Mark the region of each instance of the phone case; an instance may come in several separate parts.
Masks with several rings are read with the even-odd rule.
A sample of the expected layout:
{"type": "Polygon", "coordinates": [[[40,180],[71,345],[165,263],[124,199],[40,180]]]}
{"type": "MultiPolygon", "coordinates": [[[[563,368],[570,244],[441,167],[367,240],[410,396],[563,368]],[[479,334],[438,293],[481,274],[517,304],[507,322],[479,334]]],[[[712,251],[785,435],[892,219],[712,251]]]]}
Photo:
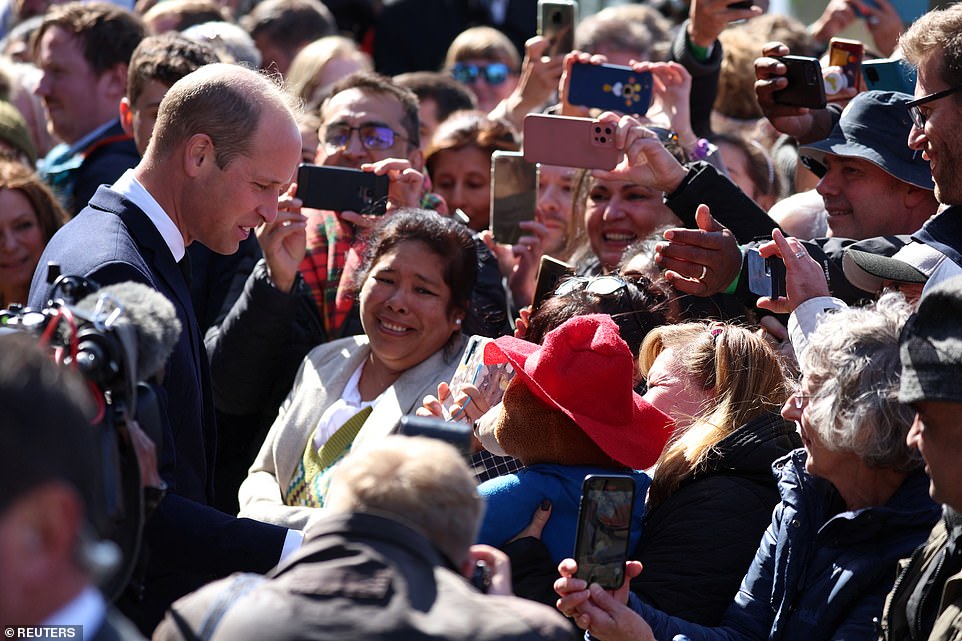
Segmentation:
{"type": "Polygon", "coordinates": [[[539,114],[528,114],[523,120],[523,154],[527,161],[560,166],[610,170],[616,166],[623,156],[623,152],[615,147],[615,125],[606,123],[600,123],[593,119],[539,114]]]}
{"type": "Polygon", "coordinates": [[[573,0],[538,0],[538,18],[537,33],[543,36],[549,40],[549,45],[543,54],[550,57],[563,55],[574,49],[574,31],[578,15],[578,4],[573,0]]]}
{"type": "Polygon", "coordinates": [[[817,58],[787,55],[789,56],[775,57],[786,65],[787,88],[772,93],[773,100],[777,103],[785,105],[820,109],[826,107],[826,94],[820,64],[817,58]]]}
{"type": "Polygon", "coordinates": [[[531,308],[535,312],[546,298],[548,298],[557,287],[559,281],[563,278],[574,274],[574,266],[570,264],[547,255],[542,255],[537,276],[535,292],[531,308]]]}
{"type": "Polygon", "coordinates": [[[756,248],[751,248],[748,254],[747,263],[749,290],[755,295],[768,297],[774,299],[786,295],[785,269],[783,261],[778,257],[763,258],[756,248]]]}
{"type": "Polygon", "coordinates": [[[470,337],[458,366],[449,383],[451,392],[442,404],[445,412],[444,419],[466,422],[468,418],[462,413],[451,414],[454,398],[466,384],[471,384],[478,388],[489,407],[499,403],[508,384],[514,376],[514,368],[508,363],[486,365],[483,360],[484,346],[493,339],[475,335],[470,337]]]}
{"type": "Polygon", "coordinates": [[[372,215],[383,215],[386,209],[389,183],[388,177],[351,168],[323,166],[303,163],[298,167],[296,196],[302,201],[305,207],[335,211],[354,211],[358,213],[372,215]]]}
{"type": "Polygon", "coordinates": [[[492,153],[491,184],[490,228],[496,242],[511,245],[516,244],[522,233],[518,223],[534,219],[537,200],[537,164],[526,161],[522,153],[496,150],[492,153]]]}
{"type": "Polygon", "coordinates": [[[585,580],[589,583],[597,583],[606,589],[619,589],[623,582],[630,538],[634,498],[634,480],[629,475],[588,475],[583,481],[574,554],[578,566],[577,577],[585,580]]]}
{"type": "Polygon", "coordinates": [[[846,87],[852,87],[861,92],[861,66],[864,53],[864,46],[860,41],[841,38],[831,38],[829,45],[829,66],[839,66],[846,80],[846,87]]]}
{"type": "Polygon", "coordinates": [[[572,67],[568,90],[568,103],[575,105],[633,114],[645,114],[651,105],[652,97],[652,76],[650,72],[639,73],[626,66],[607,64],[574,63],[572,67]]]}
{"type": "Polygon", "coordinates": [[[861,67],[863,79],[867,90],[897,91],[909,94],[914,93],[917,76],[917,72],[915,68],[901,59],[879,59],[875,60],[864,60],[861,67]]]}

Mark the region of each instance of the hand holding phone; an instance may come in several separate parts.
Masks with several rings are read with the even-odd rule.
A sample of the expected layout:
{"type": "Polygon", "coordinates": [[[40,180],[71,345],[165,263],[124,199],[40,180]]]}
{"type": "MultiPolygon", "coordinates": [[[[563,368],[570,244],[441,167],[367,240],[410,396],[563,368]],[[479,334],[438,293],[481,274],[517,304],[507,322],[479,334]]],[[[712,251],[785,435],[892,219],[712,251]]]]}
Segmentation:
{"type": "Polygon", "coordinates": [[[467,421],[462,408],[452,414],[454,400],[467,384],[477,388],[481,396],[471,402],[477,403],[482,412],[499,403],[508,384],[514,376],[514,370],[509,363],[486,365],[483,358],[485,344],[492,339],[475,335],[470,337],[460,362],[449,384],[450,393],[442,404],[446,419],[454,421],[467,421]]]}
{"type": "Polygon", "coordinates": [[[651,106],[653,81],[651,71],[638,72],[627,66],[608,64],[598,64],[575,62],[571,66],[567,100],[570,104],[616,112],[643,115],[651,106]]]}
{"type": "Polygon", "coordinates": [[[601,587],[611,590],[620,588],[624,581],[631,530],[635,487],[634,479],[627,475],[588,475],[583,481],[574,555],[578,567],[576,577],[591,583],[598,583],[601,587]]]}
{"type": "Polygon", "coordinates": [[[612,170],[624,156],[623,152],[615,147],[616,125],[587,118],[548,115],[531,113],[525,116],[523,123],[523,153],[526,160],[544,164],[593,169],[612,170]]]}
{"type": "Polygon", "coordinates": [[[786,279],[785,266],[780,257],[774,256],[763,258],[756,247],[748,250],[747,263],[749,282],[749,291],[759,296],[775,299],[786,295],[786,279]]]}
{"type": "Polygon", "coordinates": [[[578,3],[574,0],[538,0],[538,13],[537,34],[546,38],[550,42],[544,53],[545,56],[554,57],[563,55],[574,49],[574,34],[578,11],[578,3]]]}
{"type": "Polygon", "coordinates": [[[537,164],[526,161],[521,152],[495,150],[491,156],[490,207],[490,227],[495,242],[507,245],[513,245],[517,243],[522,234],[520,222],[534,220],[537,201],[537,164]]]}
{"type": "Polygon", "coordinates": [[[841,89],[852,89],[856,92],[861,91],[861,80],[862,76],[861,69],[864,47],[860,41],[835,37],[830,40],[829,49],[829,66],[839,68],[844,81],[832,95],[831,100],[848,99],[850,92],[839,95],[841,89]]]}
{"type": "Polygon", "coordinates": [[[385,212],[388,200],[389,180],[388,175],[379,175],[357,169],[301,163],[298,168],[296,196],[302,201],[304,207],[336,211],[353,211],[360,214],[381,215],[385,212]]]}
{"type": "Polygon", "coordinates": [[[788,84],[786,88],[772,93],[772,99],[775,103],[791,106],[820,109],[826,107],[826,96],[821,67],[818,59],[810,57],[787,55],[773,57],[785,65],[788,84]]]}

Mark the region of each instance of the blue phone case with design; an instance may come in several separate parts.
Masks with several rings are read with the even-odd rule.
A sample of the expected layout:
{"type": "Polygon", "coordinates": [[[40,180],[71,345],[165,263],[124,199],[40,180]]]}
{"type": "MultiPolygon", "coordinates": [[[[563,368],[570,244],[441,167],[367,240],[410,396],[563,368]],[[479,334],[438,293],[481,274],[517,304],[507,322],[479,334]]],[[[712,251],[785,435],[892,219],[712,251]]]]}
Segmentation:
{"type": "Polygon", "coordinates": [[[581,63],[576,63],[572,65],[568,99],[569,104],[625,113],[643,115],[649,110],[652,98],[652,76],[650,72],[639,73],[626,66],[607,64],[598,65],[581,63]]]}

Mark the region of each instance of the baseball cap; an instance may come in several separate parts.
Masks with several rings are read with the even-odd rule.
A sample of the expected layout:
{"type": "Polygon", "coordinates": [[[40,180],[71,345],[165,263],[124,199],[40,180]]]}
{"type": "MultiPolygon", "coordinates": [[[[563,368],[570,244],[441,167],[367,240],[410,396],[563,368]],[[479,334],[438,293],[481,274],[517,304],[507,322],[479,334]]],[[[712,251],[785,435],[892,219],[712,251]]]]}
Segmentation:
{"type": "Polygon", "coordinates": [[[870,292],[878,292],[883,286],[885,281],[922,284],[926,282],[931,275],[946,257],[940,252],[929,245],[911,240],[902,241],[902,237],[889,237],[893,248],[902,243],[894,253],[886,252],[880,253],[856,244],[846,249],[843,256],[843,271],[847,280],[860,289],[870,292]]]}
{"type": "Polygon", "coordinates": [[[962,402],[962,328],[958,320],[962,315],[962,275],[938,284],[923,296],[917,313],[910,318],[902,332],[900,349],[902,365],[902,374],[899,393],[899,402],[910,403],[926,400],[962,402]]]}

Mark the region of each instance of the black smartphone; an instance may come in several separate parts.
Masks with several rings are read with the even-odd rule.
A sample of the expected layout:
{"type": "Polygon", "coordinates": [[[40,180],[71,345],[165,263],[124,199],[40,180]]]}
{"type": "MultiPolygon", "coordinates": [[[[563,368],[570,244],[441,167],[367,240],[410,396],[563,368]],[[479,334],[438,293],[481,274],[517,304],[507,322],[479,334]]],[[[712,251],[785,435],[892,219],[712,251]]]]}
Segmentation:
{"type": "Polygon", "coordinates": [[[548,39],[549,44],[543,55],[551,57],[563,55],[574,49],[574,34],[578,11],[578,3],[574,0],[538,0],[538,14],[537,33],[548,39]]]}
{"type": "Polygon", "coordinates": [[[532,313],[538,310],[541,304],[553,293],[561,279],[574,274],[574,266],[570,264],[547,255],[542,255],[537,276],[535,292],[531,307],[532,313]]]}
{"type": "Polygon", "coordinates": [[[519,222],[534,220],[537,197],[537,167],[535,163],[526,161],[522,152],[495,150],[491,157],[490,202],[490,227],[495,241],[502,244],[511,245],[516,244],[522,234],[519,222]]]}
{"type": "Polygon", "coordinates": [[[402,416],[399,427],[399,433],[408,436],[421,436],[439,439],[452,445],[467,458],[471,457],[472,441],[472,427],[466,423],[447,421],[433,417],[424,417],[411,414],[402,416]]]}
{"type": "Polygon", "coordinates": [[[823,78],[820,64],[818,58],[788,55],[775,58],[785,64],[787,70],[785,76],[788,81],[788,86],[784,89],[774,92],[771,97],[776,103],[791,106],[821,109],[826,106],[826,96],[823,78]]]}
{"type": "Polygon", "coordinates": [[[350,211],[370,215],[383,215],[387,206],[389,183],[388,177],[351,168],[325,166],[303,163],[298,166],[296,197],[300,199],[305,207],[335,211],[350,211]]]}
{"type": "Polygon", "coordinates": [[[611,590],[621,587],[625,577],[625,565],[628,553],[635,489],[634,479],[627,475],[588,475],[583,481],[574,555],[578,566],[577,577],[611,590]]]}
{"type": "Polygon", "coordinates": [[[763,258],[755,247],[748,250],[747,262],[749,289],[754,295],[765,296],[774,299],[786,295],[785,268],[783,261],[777,256],[763,258]]]}
{"type": "Polygon", "coordinates": [[[571,68],[567,99],[570,104],[632,114],[645,114],[651,105],[653,80],[651,72],[636,72],[630,67],[621,65],[605,64],[574,63],[571,68]]]}

